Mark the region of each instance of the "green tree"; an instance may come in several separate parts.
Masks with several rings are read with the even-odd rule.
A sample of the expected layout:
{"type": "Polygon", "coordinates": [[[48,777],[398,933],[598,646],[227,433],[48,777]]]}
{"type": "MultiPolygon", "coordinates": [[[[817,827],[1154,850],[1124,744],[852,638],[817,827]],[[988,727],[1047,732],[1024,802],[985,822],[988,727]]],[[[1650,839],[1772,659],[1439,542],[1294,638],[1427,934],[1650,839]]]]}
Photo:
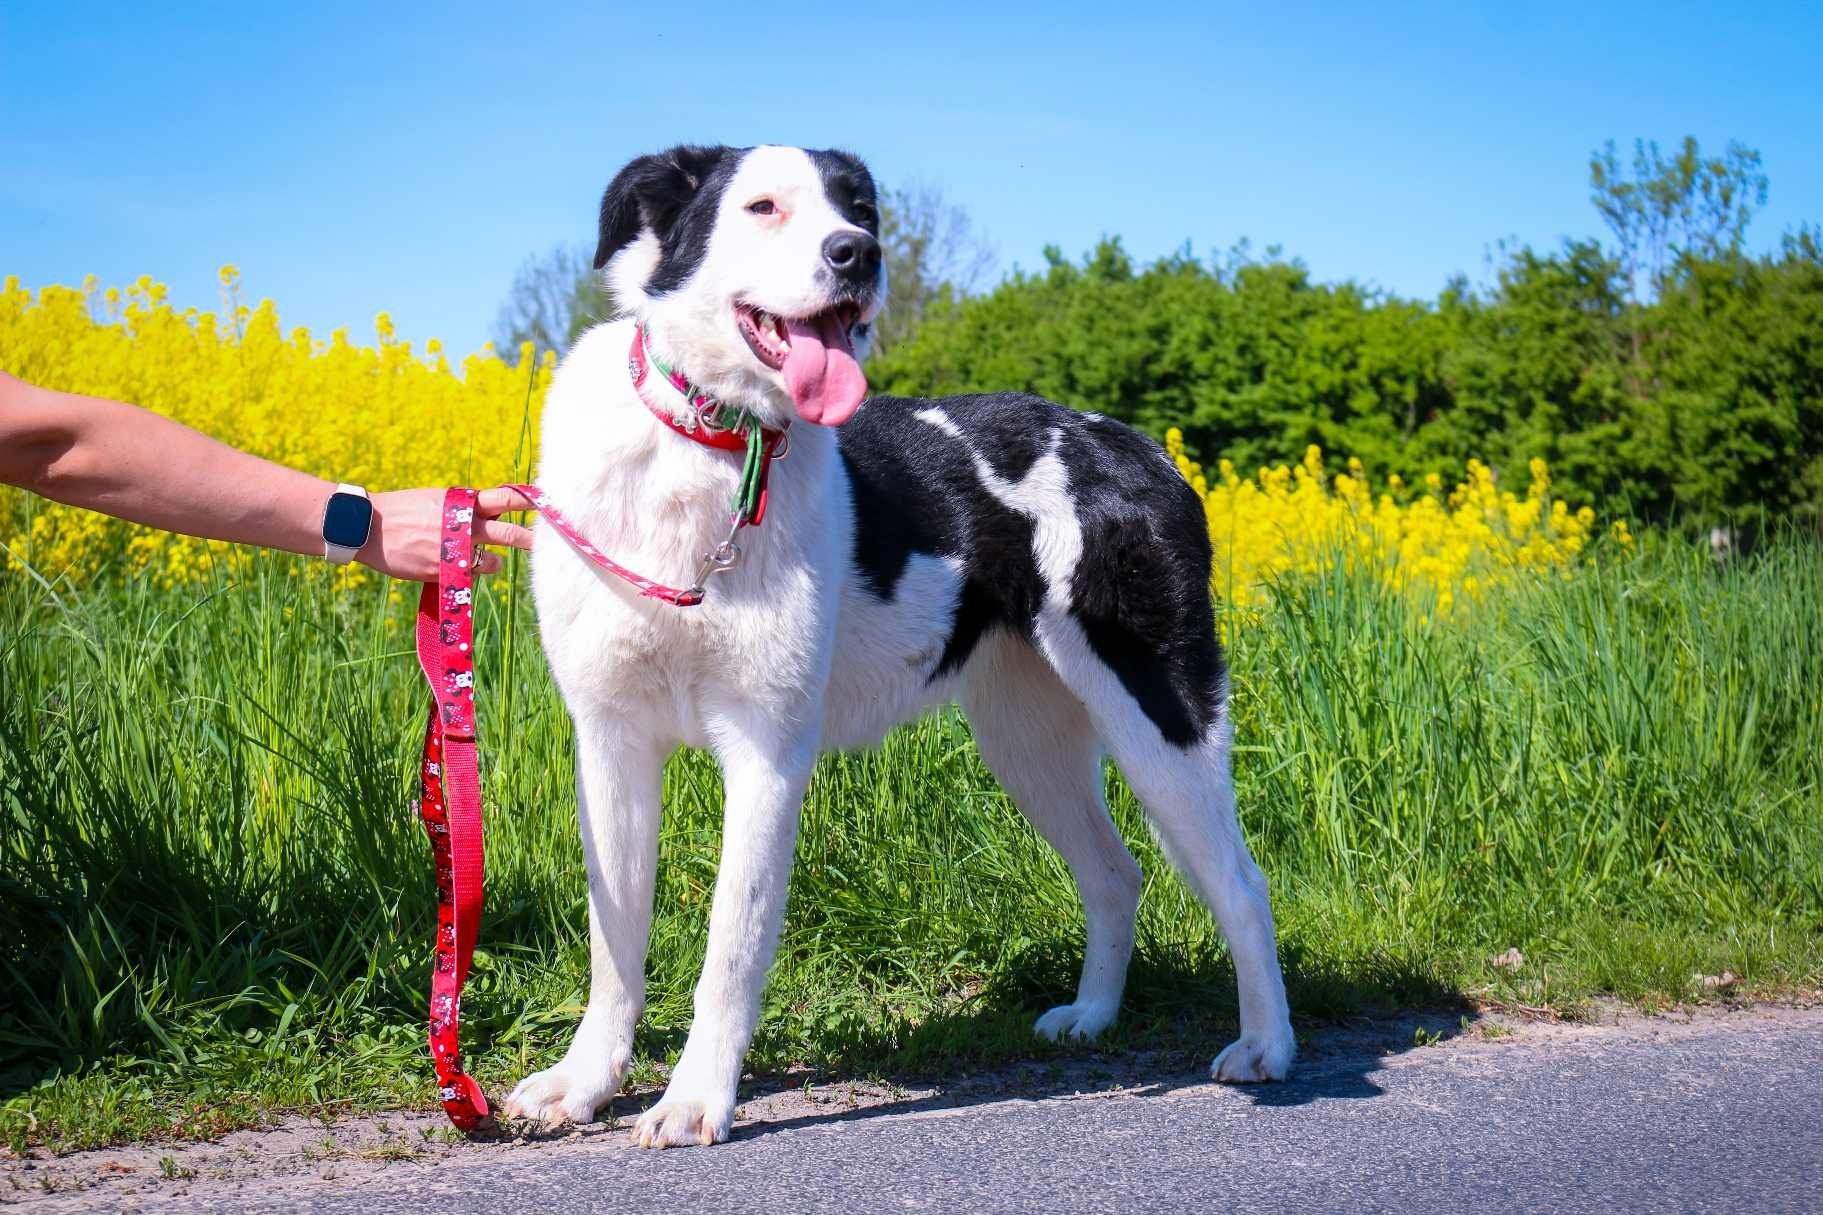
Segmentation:
{"type": "Polygon", "coordinates": [[[1579,501],[1626,499],[1641,509],[1664,506],[1668,490],[1661,468],[1637,464],[1627,456],[1628,439],[1636,425],[1624,379],[1622,320],[1627,308],[1622,265],[1593,240],[1567,240],[1555,254],[1524,248],[1509,251],[1488,298],[1453,301],[1459,321],[1443,365],[1452,390],[1452,409],[1436,420],[1431,444],[1456,464],[1472,455],[1518,469],[1533,455],[1550,461],[1560,492],[1579,501]]]}
{"type": "Polygon", "coordinates": [[[1634,447],[1635,458],[1666,469],[1670,501],[1700,523],[1726,517],[1751,524],[1801,513],[1814,517],[1823,503],[1823,256],[1808,230],[1786,240],[1778,253],[1761,259],[1732,256],[1686,259],[1683,272],[1652,308],[1651,395],[1638,406],[1644,419],[1634,447]]]}
{"type": "Polygon", "coordinates": [[[523,342],[532,341],[540,350],[551,349],[563,354],[583,330],[613,315],[612,303],[600,275],[593,270],[591,254],[579,246],[559,244],[543,255],[529,256],[519,269],[494,325],[495,348],[510,360],[523,342]]]}
{"type": "Polygon", "coordinates": [[[881,200],[881,240],[889,287],[889,301],[875,323],[874,351],[881,354],[905,341],[918,328],[931,304],[945,292],[962,296],[977,290],[993,268],[994,256],[990,246],[976,233],[965,210],[948,202],[934,186],[916,184],[886,192],[881,200]]]}
{"type": "Polygon", "coordinates": [[[1624,276],[1636,302],[1660,292],[1683,258],[1710,259],[1737,252],[1755,210],[1766,202],[1768,183],[1758,151],[1731,140],[1721,157],[1703,158],[1697,139],[1686,135],[1674,156],[1664,158],[1656,141],[1637,140],[1630,176],[1622,169],[1612,139],[1590,158],[1591,200],[1616,239],[1624,276]]]}

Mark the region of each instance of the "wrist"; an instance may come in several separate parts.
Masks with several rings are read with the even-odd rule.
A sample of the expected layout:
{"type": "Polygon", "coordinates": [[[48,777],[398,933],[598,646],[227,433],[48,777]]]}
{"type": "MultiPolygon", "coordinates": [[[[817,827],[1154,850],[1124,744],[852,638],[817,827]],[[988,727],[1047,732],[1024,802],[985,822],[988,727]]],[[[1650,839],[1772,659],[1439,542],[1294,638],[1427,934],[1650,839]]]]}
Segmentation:
{"type": "MultiPolygon", "coordinates": [[[[372,510],[370,530],[366,544],[354,555],[354,562],[392,576],[392,571],[383,560],[382,543],[382,532],[388,499],[396,499],[397,491],[382,491],[369,494],[372,510]]],[[[398,503],[393,501],[394,515],[398,514],[398,503]]]]}

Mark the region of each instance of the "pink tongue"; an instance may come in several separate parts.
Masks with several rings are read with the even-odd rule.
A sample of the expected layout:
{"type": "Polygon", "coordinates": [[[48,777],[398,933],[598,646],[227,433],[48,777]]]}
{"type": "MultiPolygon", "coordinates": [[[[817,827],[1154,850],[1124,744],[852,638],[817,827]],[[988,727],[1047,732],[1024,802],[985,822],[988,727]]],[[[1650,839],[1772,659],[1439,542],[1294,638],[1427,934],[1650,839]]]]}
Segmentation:
{"type": "Polygon", "coordinates": [[[809,423],[838,426],[852,415],[866,393],[866,381],[853,352],[847,331],[840,322],[834,309],[807,320],[785,320],[790,346],[782,370],[799,415],[809,423]]]}

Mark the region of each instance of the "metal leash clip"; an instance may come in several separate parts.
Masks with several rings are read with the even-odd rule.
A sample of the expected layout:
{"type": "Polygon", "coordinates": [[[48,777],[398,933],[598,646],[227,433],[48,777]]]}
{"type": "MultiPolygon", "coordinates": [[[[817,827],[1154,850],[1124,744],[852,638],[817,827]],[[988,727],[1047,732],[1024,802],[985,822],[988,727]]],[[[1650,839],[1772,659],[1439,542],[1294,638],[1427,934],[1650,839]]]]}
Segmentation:
{"type": "Polygon", "coordinates": [[[733,541],[744,523],[738,515],[732,523],[727,537],[711,551],[704,553],[693,584],[685,593],[701,598],[706,593],[706,583],[712,575],[729,571],[738,564],[742,554],[740,546],[733,541]]]}

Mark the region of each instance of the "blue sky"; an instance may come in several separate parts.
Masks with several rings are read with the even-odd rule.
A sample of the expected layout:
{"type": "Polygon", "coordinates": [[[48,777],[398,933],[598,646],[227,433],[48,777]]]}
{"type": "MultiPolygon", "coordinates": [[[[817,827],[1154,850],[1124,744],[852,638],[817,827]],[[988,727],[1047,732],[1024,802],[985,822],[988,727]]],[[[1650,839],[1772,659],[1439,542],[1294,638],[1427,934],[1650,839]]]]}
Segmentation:
{"type": "Polygon", "coordinates": [[[561,240],[591,242],[598,192],[625,159],[676,141],[842,145],[862,153],[885,183],[927,182],[967,209],[1005,268],[1038,265],[1047,242],[1076,255],[1110,232],[1144,259],[1190,244],[1205,256],[1244,237],[1303,258],[1317,275],[1432,296],[1453,271],[1484,279],[1488,247],[1502,236],[1541,245],[1598,228],[1585,188],[1587,153],[1607,139],[1698,137],[1710,149],[1736,137],[1762,150],[1773,193],[1750,236],[1763,247],[1797,222],[1823,220],[1823,9],[1816,5],[1400,6],[1053,4],[1019,17],[987,5],[638,4],[440,6],[420,13],[378,5],[42,4],[0,0],[0,269],[34,285],[156,276],[185,304],[213,304],[217,266],[237,262],[250,294],[277,299],[286,322],[371,337],[373,314],[390,309],[403,336],[477,347],[522,259],[561,240]]]}

